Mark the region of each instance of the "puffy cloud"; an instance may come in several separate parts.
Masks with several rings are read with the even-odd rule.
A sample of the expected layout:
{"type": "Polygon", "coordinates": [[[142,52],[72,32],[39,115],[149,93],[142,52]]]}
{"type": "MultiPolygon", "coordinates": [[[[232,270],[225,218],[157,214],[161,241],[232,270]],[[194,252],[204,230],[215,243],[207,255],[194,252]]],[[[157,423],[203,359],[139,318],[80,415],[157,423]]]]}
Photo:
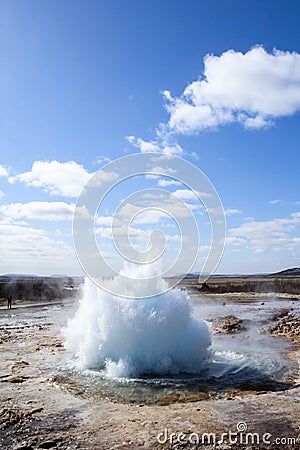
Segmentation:
{"type": "Polygon", "coordinates": [[[175,191],[172,194],[184,201],[200,201],[201,199],[211,197],[211,195],[207,193],[203,192],[199,192],[197,193],[191,190],[187,189],[179,189],[175,191]]]}
{"type": "MultiPolygon", "coordinates": [[[[170,115],[168,126],[170,132],[192,134],[210,128],[234,122],[241,122],[245,128],[261,128],[271,125],[275,118],[293,114],[300,109],[300,53],[274,50],[271,54],[261,47],[256,47],[245,53],[229,50],[219,56],[207,55],[204,59],[204,70],[203,77],[187,86],[182,95],[177,98],[173,97],[169,91],[164,92],[166,107],[170,115]]],[[[166,128],[163,124],[161,128],[166,128]]]]}
{"type": "Polygon", "coordinates": [[[0,164],[0,177],[8,177],[9,175],[7,170],[4,166],[0,164]]]}
{"type": "Polygon", "coordinates": [[[175,196],[184,201],[199,201],[199,199],[194,191],[187,189],[179,189],[172,193],[175,195],[175,196]]]}
{"type": "Polygon", "coordinates": [[[53,195],[59,195],[69,197],[77,197],[81,190],[92,174],[85,170],[83,166],[73,161],[62,163],[54,160],[49,162],[43,161],[36,161],[34,162],[30,171],[26,172],[10,178],[10,182],[20,181],[24,183],[28,186],[41,187],[45,191],[53,195]]]}
{"type": "Polygon", "coordinates": [[[0,206],[0,211],[3,215],[12,219],[18,219],[22,218],[55,221],[68,220],[72,219],[75,207],[75,204],[70,204],[63,202],[44,202],[34,201],[36,202],[20,203],[14,203],[0,206]]]}
{"type": "Polygon", "coordinates": [[[143,140],[142,138],[138,138],[134,136],[127,136],[127,139],[130,144],[139,149],[141,153],[155,152],[169,155],[180,156],[183,154],[183,150],[178,143],[170,144],[163,140],[159,142],[154,140],[148,141],[143,140]]]}

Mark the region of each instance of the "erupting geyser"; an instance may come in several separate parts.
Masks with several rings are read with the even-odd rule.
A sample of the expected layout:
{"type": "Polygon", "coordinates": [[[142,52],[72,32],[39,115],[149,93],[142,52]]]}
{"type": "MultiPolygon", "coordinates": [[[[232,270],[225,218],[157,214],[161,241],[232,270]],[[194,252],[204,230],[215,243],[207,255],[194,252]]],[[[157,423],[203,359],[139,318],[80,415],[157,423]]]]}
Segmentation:
{"type": "MultiPolygon", "coordinates": [[[[83,297],[76,315],[69,323],[65,331],[66,341],[66,348],[72,352],[75,356],[77,367],[81,369],[98,368],[111,377],[134,377],[146,374],[162,375],[184,373],[199,373],[210,354],[211,337],[209,328],[206,322],[195,319],[192,315],[192,311],[187,292],[174,289],[151,298],[127,299],[116,297],[99,289],[90,281],[86,280],[83,297]]],[[[138,278],[132,285],[132,292],[141,294],[141,289],[147,290],[147,283],[138,278]]]]}

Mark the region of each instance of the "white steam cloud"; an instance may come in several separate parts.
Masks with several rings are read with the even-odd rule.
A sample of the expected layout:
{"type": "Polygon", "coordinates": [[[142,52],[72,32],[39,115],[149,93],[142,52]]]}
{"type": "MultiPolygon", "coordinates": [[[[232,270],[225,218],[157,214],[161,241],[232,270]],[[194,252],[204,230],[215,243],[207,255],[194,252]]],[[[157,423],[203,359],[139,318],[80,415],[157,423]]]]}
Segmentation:
{"type": "MultiPolygon", "coordinates": [[[[175,289],[163,294],[151,298],[127,300],[116,297],[97,288],[88,279],[84,289],[84,294],[75,317],[70,321],[65,331],[66,341],[65,345],[75,356],[77,367],[82,369],[99,367],[103,369],[105,374],[110,377],[132,377],[147,374],[162,374],[195,373],[200,372],[205,361],[208,357],[211,338],[209,327],[205,322],[192,317],[192,312],[188,296],[185,292],[175,289]]],[[[138,296],[141,292],[142,280],[137,280],[138,296]]],[[[146,284],[144,291],[147,296],[148,289],[146,284]]],[[[135,287],[131,286],[131,291],[135,293],[135,287]]]]}

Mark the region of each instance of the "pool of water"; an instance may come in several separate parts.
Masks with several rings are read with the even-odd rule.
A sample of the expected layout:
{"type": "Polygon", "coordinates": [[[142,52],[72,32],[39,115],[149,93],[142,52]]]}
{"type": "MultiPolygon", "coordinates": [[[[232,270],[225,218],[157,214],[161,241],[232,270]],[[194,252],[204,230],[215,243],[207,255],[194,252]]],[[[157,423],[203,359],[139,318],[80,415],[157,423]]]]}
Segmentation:
{"type": "MultiPolygon", "coordinates": [[[[33,354],[31,358],[43,358],[42,365],[46,375],[53,376],[53,381],[58,387],[66,389],[75,395],[91,399],[109,398],[114,401],[131,403],[164,404],[180,401],[188,401],[234,395],[247,391],[279,391],[293,388],[298,374],[298,363],[293,357],[294,346],[281,338],[269,336],[265,331],[272,322],[274,314],[284,308],[298,308],[297,302],[284,299],[269,298],[248,302],[227,298],[214,298],[191,296],[194,317],[200,318],[212,323],[215,318],[233,315],[247,321],[247,328],[241,332],[233,334],[215,334],[212,338],[211,356],[199,373],[167,376],[155,376],[145,375],[138,378],[108,378],[103,367],[97,367],[82,371],[76,369],[71,355],[62,351],[55,360],[51,359],[47,364],[45,352],[40,357],[40,352],[33,354]]],[[[2,314],[0,321],[3,327],[23,327],[31,333],[41,324],[48,324],[51,335],[57,333],[58,338],[68,318],[72,317],[77,308],[77,303],[71,302],[64,305],[49,306],[37,309],[16,309],[6,314],[2,314]]]]}
{"type": "Polygon", "coordinates": [[[212,299],[200,297],[191,297],[195,317],[207,320],[210,324],[216,317],[222,317],[230,314],[247,321],[247,328],[239,333],[213,335],[212,341],[211,356],[200,373],[192,374],[180,374],[169,376],[151,376],[147,375],[136,378],[108,378],[103,367],[97,367],[92,369],[81,371],[72,368],[72,360],[69,361],[69,368],[64,368],[56,378],[57,383],[74,393],[83,397],[96,399],[107,397],[116,401],[135,403],[154,403],[163,404],[175,401],[189,401],[218,396],[237,394],[242,391],[277,391],[293,388],[298,371],[298,363],[290,357],[294,349],[293,345],[282,339],[270,336],[264,331],[271,324],[274,313],[282,308],[292,307],[292,301],[270,298],[249,303],[230,299],[212,299]]]}
{"type": "Polygon", "coordinates": [[[107,378],[102,368],[97,368],[81,371],[71,369],[62,371],[56,378],[56,382],[78,395],[95,399],[107,397],[117,401],[135,403],[160,403],[167,395],[171,401],[183,401],[203,399],[213,396],[227,395],[227,392],[252,390],[261,391],[275,391],[293,388],[292,378],[297,369],[296,363],[282,354],[273,352],[264,353],[258,350],[251,349],[247,351],[237,344],[235,349],[223,350],[222,339],[218,337],[218,342],[213,349],[211,358],[203,368],[203,371],[197,374],[181,374],[163,377],[146,375],[138,378],[107,378]]]}

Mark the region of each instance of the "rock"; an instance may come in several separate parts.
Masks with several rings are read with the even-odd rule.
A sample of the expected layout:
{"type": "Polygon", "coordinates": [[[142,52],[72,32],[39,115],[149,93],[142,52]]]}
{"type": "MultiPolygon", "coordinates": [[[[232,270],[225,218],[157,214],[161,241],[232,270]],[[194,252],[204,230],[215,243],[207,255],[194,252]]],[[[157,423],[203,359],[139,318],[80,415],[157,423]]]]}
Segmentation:
{"type": "Polygon", "coordinates": [[[19,443],[12,447],[12,450],[34,450],[32,446],[29,444],[25,442],[20,442],[22,443],[19,443]]]}
{"type": "Polygon", "coordinates": [[[7,396],[3,395],[5,396],[0,396],[0,403],[3,403],[11,401],[13,398],[14,397],[7,396]]]}
{"type": "Polygon", "coordinates": [[[214,333],[223,333],[228,334],[240,332],[246,329],[247,328],[244,323],[244,320],[238,318],[232,315],[222,317],[218,318],[214,321],[213,326],[212,328],[214,333]]]}
{"type": "Polygon", "coordinates": [[[39,448],[47,449],[51,448],[56,447],[57,443],[56,441],[51,441],[52,440],[48,441],[45,441],[39,444],[39,448]]]}
{"type": "Polygon", "coordinates": [[[210,286],[205,282],[204,282],[199,289],[199,291],[206,292],[210,291],[210,286]]]}
{"type": "Polygon", "coordinates": [[[271,318],[272,321],[276,321],[286,316],[291,312],[292,308],[281,308],[275,312],[271,318]]]}
{"type": "Polygon", "coordinates": [[[0,382],[7,382],[9,378],[11,375],[10,373],[5,373],[7,374],[0,375],[0,382]]]}
{"type": "Polygon", "coordinates": [[[285,315],[276,323],[270,327],[268,331],[272,334],[278,336],[284,336],[294,341],[299,341],[300,333],[300,317],[292,312],[288,313],[290,314],[285,315]]]}
{"type": "Polygon", "coordinates": [[[12,376],[7,379],[8,382],[13,383],[22,383],[28,379],[29,378],[28,376],[20,375],[18,376],[12,376]]]}
{"type": "Polygon", "coordinates": [[[31,415],[44,411],[42,410],[45,408],[41,407],[37,407],[39,408],[34,408],[27,413],[28,416],[31,415]]]}
{"type": "Polygon", "coordinates": [[[13,364],[11,368],[12,372],[14,372],[25,367],[29,365],[30,364],[26,361],[22,361],[24,360],[20,361],[17,361],[13,364]]]}

